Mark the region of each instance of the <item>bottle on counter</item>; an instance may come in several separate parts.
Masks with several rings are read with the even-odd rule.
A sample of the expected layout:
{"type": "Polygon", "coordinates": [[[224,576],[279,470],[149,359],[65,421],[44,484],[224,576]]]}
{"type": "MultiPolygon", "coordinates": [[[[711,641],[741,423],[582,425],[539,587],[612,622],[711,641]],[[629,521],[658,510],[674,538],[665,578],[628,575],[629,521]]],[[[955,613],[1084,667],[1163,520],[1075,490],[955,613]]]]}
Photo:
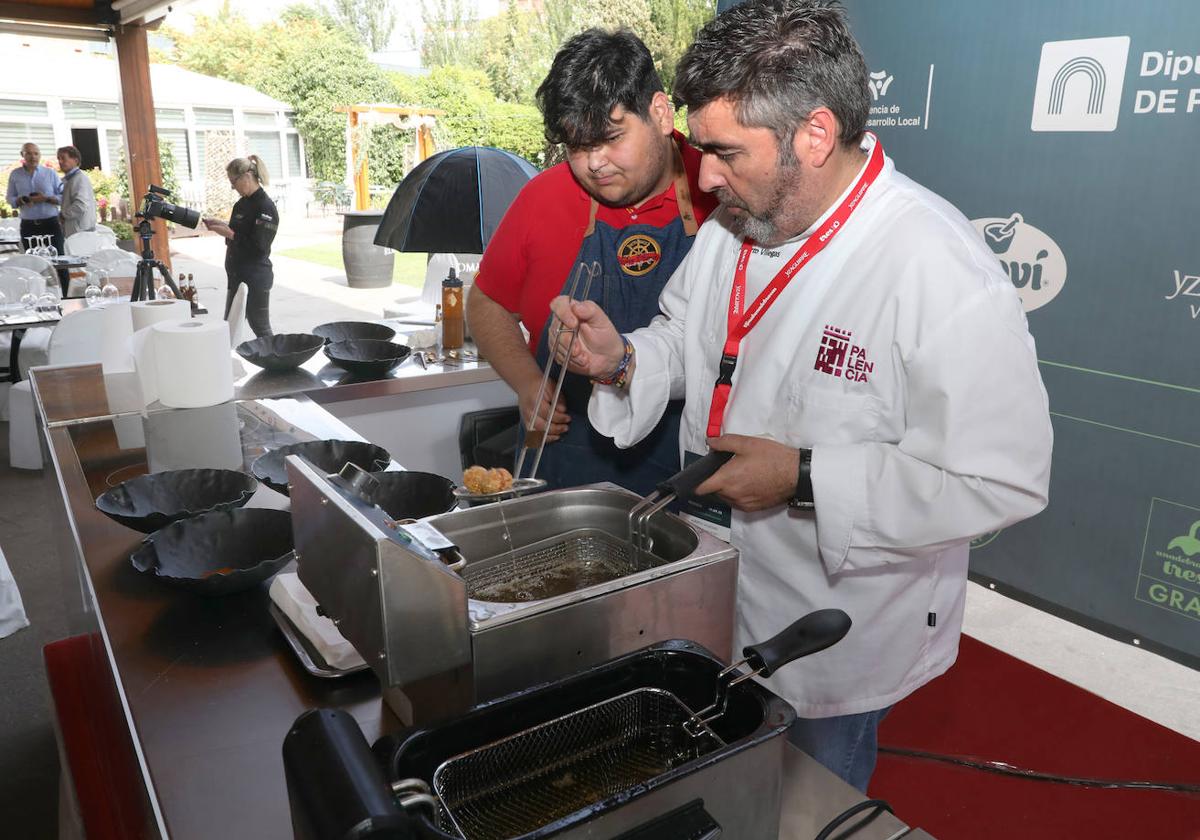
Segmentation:
{"type": "Polygon", "coordinates": [[[448,275],[442,282],[442,346],[444,350],[456,350],[463,348],[465,331],[463,291],[463,281],[456,276],[455,268],[449,267],[448,275]]]}

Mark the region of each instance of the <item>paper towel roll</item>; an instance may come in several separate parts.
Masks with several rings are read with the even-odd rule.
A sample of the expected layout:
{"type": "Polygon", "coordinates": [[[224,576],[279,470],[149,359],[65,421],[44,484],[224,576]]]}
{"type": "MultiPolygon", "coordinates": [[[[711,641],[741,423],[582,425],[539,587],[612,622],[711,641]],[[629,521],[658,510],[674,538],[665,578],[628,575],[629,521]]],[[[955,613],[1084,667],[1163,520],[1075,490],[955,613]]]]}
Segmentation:
{"type": "Polygon", "coordinates": [[[135,332],[129,340],[129,348],[140,383],[142,394],[142,404],[147,406],[158,399],[157,382],[157,369],[153,354],[153,327],[147,327],[135,332]]]}
{"type": "Polygon", "coordinates": [[[227,322],[190,320],[181,322],[164,322],[153,325],[152,349],[158,398],[162,405],[173,408],[192,408],[215,405],[233,399],[234,392],[229,345],[229,331],[227,322]]]}
{"type": "Polygon", "coordinates": [[[144,419],[147,460],[151,472],[195,468],[243,469],[243,456],[236,404],[230,402],[219,405],[185,411],[153,412],[144,419]]]}
{"type": "Polygon", "coordinates": [[[123,302],[109,304],[103,307],[104,321],[101,342],[101,360],[105,374],[135,370],[135,363],[130,351],[130,340],[132,333],[131,304],[123,302]]]}
{"type": "Polygon", "coordinates": [[[160,322],[185,320],[191,318],[191,306],[187,300],[167,300],[157,299],[146,301],[136,301],[131,304],[133,330],[136,331],[160,322]]]}

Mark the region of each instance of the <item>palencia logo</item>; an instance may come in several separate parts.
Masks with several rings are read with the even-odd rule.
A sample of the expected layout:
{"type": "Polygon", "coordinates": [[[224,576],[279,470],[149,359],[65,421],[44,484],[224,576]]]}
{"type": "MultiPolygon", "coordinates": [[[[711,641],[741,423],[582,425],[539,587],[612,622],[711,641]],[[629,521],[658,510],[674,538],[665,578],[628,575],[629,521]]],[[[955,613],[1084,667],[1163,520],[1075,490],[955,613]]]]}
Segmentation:
{"type": "MultiPolygon", "coordinates": [[[[1187,274],[1177,269],[1173,271],[1174,289],[1170,295],[1164,296],[1168,301],[1190,297],[1200,299],[1200,274],[1187,274]]],[[[1188,304],[1190,313],[1193,320],[1200,320],[1200,304],[1189,301],[1188,304]]]]}
{"type": "Polygon", "coordinates": [[[1009,217],[984,218],[972,220],[972,224],[978,229],[991,249],[998,257],[1002,267],[1018,291],[1025,311],[1029,312],[1046,305],[1063,289],[1067,276],[1067,266],[1062,250],[1046,233],[1024,221],[1020,213],[1014,213],[1009,217]]]}

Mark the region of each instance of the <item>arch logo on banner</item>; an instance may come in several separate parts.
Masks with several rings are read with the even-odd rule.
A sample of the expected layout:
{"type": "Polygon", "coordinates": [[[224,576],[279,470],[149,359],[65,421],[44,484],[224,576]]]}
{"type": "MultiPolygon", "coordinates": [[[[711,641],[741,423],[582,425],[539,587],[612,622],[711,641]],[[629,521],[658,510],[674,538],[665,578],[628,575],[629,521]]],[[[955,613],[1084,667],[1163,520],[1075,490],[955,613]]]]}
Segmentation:
{"type": "Polygon", "coordinates": [[[1115,130],[1118,122],[1126,67],[1131,39],[1127,36],[1047,42],[1043,44],[1036,86],[1031,127],[1033,131],[1069,131],[1090,132],[1115,130]]]}
{"type": "Polygon", "coordinates": [[[1020,213],[1013,213],[1009,218],[1000,217],[973,219],[972,223],[998,258],[1004,271],[1017,289],[1025,311],[1029,312],[1046,305],[1063,289],[1067,276],[1066,258],[1057,243],[1041,230],[1025,222],[1020,213]]]}

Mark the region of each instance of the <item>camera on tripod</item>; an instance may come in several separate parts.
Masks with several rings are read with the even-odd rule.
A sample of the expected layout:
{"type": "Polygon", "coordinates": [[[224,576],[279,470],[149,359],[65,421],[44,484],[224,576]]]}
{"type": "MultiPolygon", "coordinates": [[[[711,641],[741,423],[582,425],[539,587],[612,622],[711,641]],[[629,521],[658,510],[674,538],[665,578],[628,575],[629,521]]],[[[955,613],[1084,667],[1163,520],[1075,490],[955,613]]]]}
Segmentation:
{"type": "Polygon", "coordinates": [[[148,188],[148,192],[144,197],[142,206],[137,215],[146,219],[161,218],[191,228],[196,228],[201,219],[201,214],[197,210],[170,203],[167,199],[171,198],[171,193],[163,187],[151,184],[148,188]]]}

